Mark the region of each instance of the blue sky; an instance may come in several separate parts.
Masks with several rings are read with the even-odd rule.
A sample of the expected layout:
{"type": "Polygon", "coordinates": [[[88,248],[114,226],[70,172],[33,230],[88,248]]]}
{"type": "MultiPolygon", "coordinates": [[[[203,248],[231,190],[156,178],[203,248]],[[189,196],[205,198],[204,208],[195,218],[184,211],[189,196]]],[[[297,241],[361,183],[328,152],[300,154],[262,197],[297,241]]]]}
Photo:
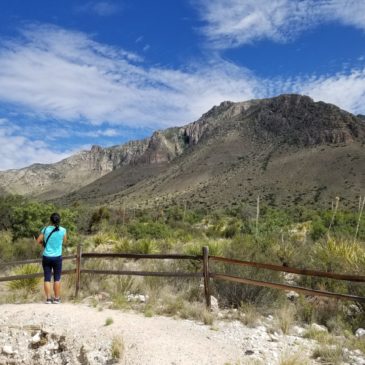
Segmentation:
{"type": "Polygon", "coordinates": [[[365,113],[365,0],[107,0],[103,1],[1,0],[0,8],[0,170],[19,168],[35,163],[49,163],[57,161],[94,144],[109,146],[148,136],[155,130],[190,123],[213,106],[225,100],[240,101],[277,95],[281,93],[295,92],[309,95],[314,99],[333,103],[353,113],[365,113]]]}

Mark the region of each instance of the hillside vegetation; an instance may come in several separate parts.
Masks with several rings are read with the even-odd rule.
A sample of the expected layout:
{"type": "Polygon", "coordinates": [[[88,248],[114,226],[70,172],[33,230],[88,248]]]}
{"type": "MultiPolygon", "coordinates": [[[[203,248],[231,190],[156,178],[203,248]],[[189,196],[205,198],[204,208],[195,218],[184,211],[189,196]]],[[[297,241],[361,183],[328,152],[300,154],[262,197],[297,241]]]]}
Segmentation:
{"type": "MultiPolygon", "coordinates": [[[[359,217],[359,211],[343,209],[340,203],[331,210],[313,210],[305,208],[275,209],[261,201],[258,222],[256,215],[256,207],[241,205],[228,210],[215,211],[193,210],[178,206],[157,210],[116,209],[108,207],[92,209],[82,206],[63,209],[50,204],[38,203],[19,196],[7,196],[0,199],[0,255],[2,262],[36,257],[41,253],[33,238],[47,222],[50,214],[57,209],[61,213],[63,225],[69,229],[69,242],[64,253],[75,252],[77,244],[82,243],[84,251],[150,253],[173,253],[200,254],[202,246],[208,246],[211,254],[247,260],[304,268],[365,275],[365,216],[359,217]]],[[[203,297],[196,279],[183,280],[179,279],[91,277],[85,274],[82,285],[83,295],[104,291],[109,292],[117,306],[124,307],[128,304],[125,298],[128,293],[142,293],[150,298],[141,308],[148,316],[157,313],[197,316],[196,310],[188,309],[191,302],[201,302],[203,297]],[[163,306],[160,299],[164,298],[163,306]]],[[[351,303],[328,300],[312,300],[300,295],[295,301],[295,319],[306,322],[317,321],[336,331],[345,330],[353,331],[365,324],[364,307],[357,303],[355,312],[351,311],[351,303]]],[[[222,307],[265,312],[287,307],[288,301],[284,292],[251,286],[214,281],[213,292],[222,307]]],[[[261,280],[293,284],[343,293],[365,296],[365,288],[360,284],[283,274],[260,269],[231,267],[216,263],[210,270],[261,280]]],[[[192,262],[140,262],[132,263],[124,261],[88,260],[86,264],[88,268],[127,268],[130,264],[134,268],[160,271],[167,270],[200,271],[200,265],[192,262]]],[[[12,290],[23,290],[24,298],[31,298],[35,286],[21,285],[12,290]]],[[[68,278],[63,285],[73,287],[72,278],[68,278]]],[[[2,296],[3,301],[11,300],[12,294],[2,296]]],[[[199,310],[199,316],[207,316],[199,310]]],[[[11,273],[3,268],[2,273],[11,273]]]]}

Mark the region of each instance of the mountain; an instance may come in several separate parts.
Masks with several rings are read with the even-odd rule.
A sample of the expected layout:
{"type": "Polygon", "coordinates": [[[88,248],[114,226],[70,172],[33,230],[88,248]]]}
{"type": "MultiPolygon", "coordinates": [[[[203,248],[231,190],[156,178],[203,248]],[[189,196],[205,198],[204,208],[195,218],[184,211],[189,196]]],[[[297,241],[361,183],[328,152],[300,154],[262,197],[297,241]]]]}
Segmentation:
{"type": "Polygon", "coordinates": [[[282,205],[330,203],[336,196],[340,196],[344,204],[350,206],[357,203],[359,194],[364,194],[365,178],[365,124],[364,120],[333,105],[322,102],[315,102],[307,96],[291,94],[267,99],[260,99],[236,103],[226,101],[208,111],[199,120],[185,126],[156,132],[149,138],[105,149],[95,146],[89,151],[84,151],[56,164],[48,165],[34,165],[28,168],[0,173],[0,188],[13,192],[30,194],[43,199],[59,199],[62,203],[85,202],[94,204],[133,205],[152,206],[174,202],[191,204],[204,207],[221,207],[244,203],[254,203],[258,194],[270,204],[282,205]]]}

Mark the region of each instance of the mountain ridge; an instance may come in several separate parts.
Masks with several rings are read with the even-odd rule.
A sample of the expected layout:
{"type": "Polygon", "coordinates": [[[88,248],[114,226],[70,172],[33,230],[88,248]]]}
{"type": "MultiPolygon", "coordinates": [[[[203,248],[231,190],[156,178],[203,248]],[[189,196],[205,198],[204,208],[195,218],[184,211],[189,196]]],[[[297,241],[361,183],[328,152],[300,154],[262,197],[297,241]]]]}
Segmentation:
{"type": "MultiPolygon", "coordinates": [[[[230,190],[246,190],[247,196],[260,195],[275,195],[275,189],[289,182],[263,183],[277,174],[270,169],[277,164],[286,169],[290,165],[289,175],[298,176],[296,163],[309,161],[316,154],[313,165],[323,164],[319,170],[335,177],[335,173],[325,169],[347,154],[355,158],[352,162],[343,161],[343,172],[348,171],[349,179],[354,181],[355,193],[360,192],[364,183],[364,167],[356,163],[364,159],[365,125],[364,120],[331,104],[315,102],[307,96],[292,94],[285,94],[272,98],[251,100],[237,103],[225,101],[206,112],[196,121],[181,127],[174,127],[154,132],[150,138],[106,148],[94,145],[90,151],[83,151],[55,164],[42,166],[46,166],[48,179],[38,180],[35,188],[28,182],[38,173],[33,165],[28,168],[0,173],[0,189],[7,190],[13,178],[14,190],[27,186],[26,193],[42,199],[57,199],[69,203],[77,200],[100,203],[118,201],[122,199],[138,202],[154,199],[161,200],[181,199],[190,201],[201,200],[206,206],[219,205],[221,201],[213,202],[210,196],[218,189],[217,182],[228,178],[227,197],[230,190]],[[245,182],[241,187],[232,181],[235,170],[239,170],[245,182]],[[204,187],[212,193],[203,199],[204,187]],[[56,183],[63,186],[57,189],[49,187],[56,183]],[[351,178],[356,169],[359,176],[351,178]],[[257,187],[253,186],[252,181],[256,181],[257,187]],[[69,172],[61,170],[66,166],[69,172]]],[[[317,184],[316,180],[321,180],[314,172],[316,166],[308,166],[309,174],[304,171],[314,182],[310,190],[320,189],[325,199],[348,188],[344,184],[345,178],[341,175],[341,184],[335,181],[332,186],[341,185],[334,189],[325,189],[317,184]]],[[[299,181],[294,179],[298,187],[292,191],[296,200],[300,194],[299,181]]],[[[326,181],[327,188],[332,184],[330,180],[326,181]]]]}

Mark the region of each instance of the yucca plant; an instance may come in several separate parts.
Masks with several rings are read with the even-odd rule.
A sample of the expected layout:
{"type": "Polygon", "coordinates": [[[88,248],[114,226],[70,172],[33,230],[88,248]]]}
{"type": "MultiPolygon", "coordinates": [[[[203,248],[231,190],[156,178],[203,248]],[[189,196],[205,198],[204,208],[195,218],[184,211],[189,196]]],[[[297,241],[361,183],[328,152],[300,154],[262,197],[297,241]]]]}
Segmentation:
{"type": "MultiPolygon", "coordinates": [[[[37,288],[38,285],[40,281],[40,278],[31,278],[29,279],[23,279],[11,281],[8,284],[9,289],[14,290],[25,290],[28,292],[34,292],[37,288]]],[[[35,264],[28,264],[20,267],[14,270],[13,269],[12,275],[27,275],[32,274],[39,273],[39,265],[35,264]]]]}
{"type": "Polygon", "coordinates": [[[330,238],[324,243],[318,244],[315,248],[315,256],[320,263],[328,269],[336,268],[337,270],[350,271],[360,271],[363,269],[365,262],[365,249],[358,243],[351,242],[347,240],[337,240],[330,238]]]}

